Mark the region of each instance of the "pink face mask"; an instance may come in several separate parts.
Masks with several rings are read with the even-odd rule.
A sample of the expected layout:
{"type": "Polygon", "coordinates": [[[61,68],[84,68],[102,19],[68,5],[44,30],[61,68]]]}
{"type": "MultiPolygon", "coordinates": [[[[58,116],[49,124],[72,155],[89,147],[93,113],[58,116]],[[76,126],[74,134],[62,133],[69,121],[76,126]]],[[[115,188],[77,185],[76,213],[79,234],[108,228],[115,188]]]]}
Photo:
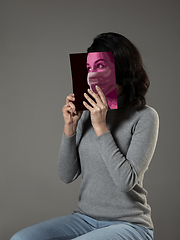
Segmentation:
{"type": "Polygon", "coordinates": [[[97,93],[95,86],[98,85],[106,96],[107,95],[113,90],[116,89],[115,72],[111,69],[108,67],[107,67],[103,69],[104,70],[93,72],[89,72],[87,76],[87,82],[90,87],[90,89],[97,93]]]}

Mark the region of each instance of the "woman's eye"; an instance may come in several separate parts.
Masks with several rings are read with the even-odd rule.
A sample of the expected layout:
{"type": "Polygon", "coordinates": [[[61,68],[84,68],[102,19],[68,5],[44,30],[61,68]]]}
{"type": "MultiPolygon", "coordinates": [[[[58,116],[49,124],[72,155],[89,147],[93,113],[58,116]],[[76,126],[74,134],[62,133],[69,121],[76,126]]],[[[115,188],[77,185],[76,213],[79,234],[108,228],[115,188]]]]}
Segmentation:
{"type": "Polygon", "coordinates": [[[89,67],[87,67],[87,71],[90,72],[91,70],[91,68],[89,67]]]}
{"type": "Polygon", "coordinates": [[[100,63],[98,65],[97,63],[97,68],[100,69],[104,68],[105,67],[104,64],[100,63]]]}

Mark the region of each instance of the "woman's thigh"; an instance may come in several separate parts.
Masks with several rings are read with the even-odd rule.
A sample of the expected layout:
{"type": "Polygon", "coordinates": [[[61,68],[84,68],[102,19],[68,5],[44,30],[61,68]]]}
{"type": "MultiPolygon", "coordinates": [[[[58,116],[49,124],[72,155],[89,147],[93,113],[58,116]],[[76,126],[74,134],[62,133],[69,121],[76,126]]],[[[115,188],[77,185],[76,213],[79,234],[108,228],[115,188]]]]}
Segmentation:
{"type": "Polygon", "coordinates": [[[72,239],[83,234],[93,230],[93,227],[81,218],[76,214],[71,214],[71,215],[60,217],[55,218],[45,221],[39,223],[23,229],[12,236],[11,240],[62,240],[60,239],[67,240],[72,239]]]}
{"type": "Polygon", "coordinates": [[[106,227],[100,228],[85,234],[74,239],[77,240],[122,240],[153,240],[153,231],[133,224],[122,222],[123,223],[108,226],[106,227]]]}

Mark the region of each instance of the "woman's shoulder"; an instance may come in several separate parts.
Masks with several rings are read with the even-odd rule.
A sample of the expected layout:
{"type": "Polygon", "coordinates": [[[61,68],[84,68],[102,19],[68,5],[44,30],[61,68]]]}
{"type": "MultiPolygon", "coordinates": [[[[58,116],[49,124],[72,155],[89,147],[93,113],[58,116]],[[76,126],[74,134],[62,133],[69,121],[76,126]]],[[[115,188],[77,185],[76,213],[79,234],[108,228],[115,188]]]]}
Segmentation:
{"type": "Polygon", "coordinates": [[[157,111],[152,107],[148,105],[146,105],[143,109],[139,111],[141,115],[142,114],[152,116],[150,115],[155,116],[157,117],[158,115],[157,111]]]}
{"type": "Polygon", "coordinates": [[[148,105],[147,105],[141,110],[137,111],[138,114],[140,118],[146,120],[155,122],[159,122],[159,116],[156,110],[152,107],[148,105]]]}

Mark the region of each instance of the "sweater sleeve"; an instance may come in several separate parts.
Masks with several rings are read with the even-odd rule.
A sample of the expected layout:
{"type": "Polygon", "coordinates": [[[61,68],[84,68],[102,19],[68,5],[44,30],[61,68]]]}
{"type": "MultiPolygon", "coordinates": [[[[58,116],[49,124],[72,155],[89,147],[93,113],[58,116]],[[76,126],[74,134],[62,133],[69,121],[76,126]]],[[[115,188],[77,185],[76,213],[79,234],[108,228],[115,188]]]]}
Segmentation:
{"type": "Polygon", "coordinates": [[[78,154],[76,146],[76,134],[75,134],[71,137],[67,137],[65,136],[67,135],[63,134],[59,152],[58,159],[58,163],[57,165],[59,177],[66,183],[69,183],[73,181],[80,175],[81,171],[80,163],[78,154]]]}
{"type": "Polygon", "coordinates": [[[126,192],[130,191],[138,182],[148,168],[148,166],[153,156],[158,136],[159,120],[157,112],[153,108],[148,108],[144,115],[142,113],[135,127],[129,147],[126,156],[122,154],[116,144],[110,131],[107,132],[97,138],[97,142],[100,153],[113,180],[115,184],[119,187],[121,191],[126,192]]]}

